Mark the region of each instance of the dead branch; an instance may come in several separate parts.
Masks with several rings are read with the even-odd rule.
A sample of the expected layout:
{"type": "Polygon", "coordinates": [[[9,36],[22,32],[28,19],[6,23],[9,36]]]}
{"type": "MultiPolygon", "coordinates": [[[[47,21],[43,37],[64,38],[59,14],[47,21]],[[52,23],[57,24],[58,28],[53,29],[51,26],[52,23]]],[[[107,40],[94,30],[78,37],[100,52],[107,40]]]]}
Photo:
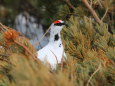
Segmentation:
{"type": "Polygon", "coordinates": [[[88,0],[82,0],[83,2],[89,10],[93,16],[96,21],[101,24],[102,22],[94,10],[89,4],[87,1],[88,0]]]}

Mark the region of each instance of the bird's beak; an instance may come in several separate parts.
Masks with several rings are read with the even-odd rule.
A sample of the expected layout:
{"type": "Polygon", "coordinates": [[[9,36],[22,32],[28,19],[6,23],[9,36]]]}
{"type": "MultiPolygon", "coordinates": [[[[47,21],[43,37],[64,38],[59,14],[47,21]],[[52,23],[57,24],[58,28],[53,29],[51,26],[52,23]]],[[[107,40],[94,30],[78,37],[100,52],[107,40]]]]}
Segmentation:
{"type": "Polygon", "coordinates": [[[68,27],[68,25],[65,21],[64,25],[67,27],[68,27]]]}

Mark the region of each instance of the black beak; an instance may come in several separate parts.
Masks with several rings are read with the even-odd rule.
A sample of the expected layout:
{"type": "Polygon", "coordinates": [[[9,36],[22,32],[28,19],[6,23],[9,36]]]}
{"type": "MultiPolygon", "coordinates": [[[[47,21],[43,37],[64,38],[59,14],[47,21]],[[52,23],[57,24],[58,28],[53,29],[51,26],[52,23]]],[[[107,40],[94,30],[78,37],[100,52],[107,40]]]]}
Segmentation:
{"type": "Polygon", "coordinates": [[[68,25],[65,21],[64,25],[67,27],[68,27],[68,25]]]}

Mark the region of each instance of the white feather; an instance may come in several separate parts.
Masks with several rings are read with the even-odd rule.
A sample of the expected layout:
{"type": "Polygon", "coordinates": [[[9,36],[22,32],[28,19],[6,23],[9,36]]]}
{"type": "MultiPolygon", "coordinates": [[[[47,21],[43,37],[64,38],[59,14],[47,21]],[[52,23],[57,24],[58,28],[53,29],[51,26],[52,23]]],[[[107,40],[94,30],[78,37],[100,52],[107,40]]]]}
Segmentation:
{"type": "MultiPolygon", "coordinates": [[[[47,63],[49,63],[50,64],[52,69],[56,69],[57,64],[61,63],[62,57],[63,57],[65,53],[64,54],[64,49],[62,43],[60,35],[60,31],[62,30],[63,26],[55,26],[53,23],[51,26],[50,37],[49,42],[45,47],[41,49],[37,52],[38,54],[38,56],[37,57],[46,64],[47,63]],[[58,34],[59,38],[58,40],[53,40],[55,39],[55,35],[58,34]]],[[[63,22],[62,20],[61,22],[63,22]]]]}

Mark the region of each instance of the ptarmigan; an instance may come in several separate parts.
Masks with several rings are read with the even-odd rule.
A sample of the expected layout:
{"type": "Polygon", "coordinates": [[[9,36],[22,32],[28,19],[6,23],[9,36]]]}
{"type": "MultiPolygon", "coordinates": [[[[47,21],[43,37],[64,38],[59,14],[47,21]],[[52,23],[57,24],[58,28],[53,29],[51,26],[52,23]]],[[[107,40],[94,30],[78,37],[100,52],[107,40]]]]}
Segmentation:
{"type": "Polygon", "coordinates": [[[36,57],[38,58],[43,62],[46,64],[46,63],[50,64],[51,67],[54,71],[56,68],[57,64],[61,63],[62,58],[64,57],[65,58],[66,57],[63,46],[61,39],[60,31],[61,31],[65,24],[64,21],[60,20],[56,20],[58,21],[53,22],[50,27],[50,36],[49,43],[44,47],[37,52],[38,56],[36,57]]]}

